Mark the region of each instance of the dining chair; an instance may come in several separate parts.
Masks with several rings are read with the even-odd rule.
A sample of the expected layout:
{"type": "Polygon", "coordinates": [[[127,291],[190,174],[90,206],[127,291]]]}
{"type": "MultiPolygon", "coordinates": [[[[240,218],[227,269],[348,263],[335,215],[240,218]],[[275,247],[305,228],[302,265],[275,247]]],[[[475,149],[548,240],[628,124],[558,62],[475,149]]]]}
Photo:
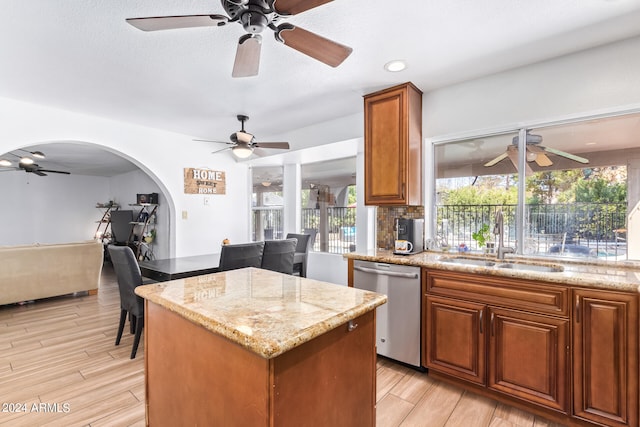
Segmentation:
{"type": "Polygon", "coordinates": [[[297,243],[297,239],[292,238],[281,240],[266,240],[265,242],[261,268],[288,274],[293,274],[294,257],[297,243]]]}
{"type": "Polygon", "coordinates": [[[219,271],[225,271],[247,267],[253,267],[260,268],[262,264],[262,260],[265,243],[263,240],[258,242],[254,242],[241,244],[233,244],[223,245],[221,250],[219,266],[219,271]]]}
{"type": "Polygon", "coordinates": [[[131,332],[135,331],[133,346],[130,358],[135,358],[141,335],[144,324],[144,299],[134,293],[135,287],[142,285],[142,278],[139,267],[132,249],[128,246],[121,246],[109,245],[108,249],[110,256],[117,278],[120,296],[121,307],[120,318],[115,345],[119,345],[122,336],[127,315],[129,316],[131,332]]]}
{"type": "Polygon", "coordinates": [[[294,263],[293,269],[294,273],[298,273],[302,277],[306,277],[307,265],[308,253],[312,244],[312,240],[313,236],[310,234],[301,234],[288,233],[286,239],[293,238],[297,239],[297,243],[295,251],[293,263],[294,263]]]}

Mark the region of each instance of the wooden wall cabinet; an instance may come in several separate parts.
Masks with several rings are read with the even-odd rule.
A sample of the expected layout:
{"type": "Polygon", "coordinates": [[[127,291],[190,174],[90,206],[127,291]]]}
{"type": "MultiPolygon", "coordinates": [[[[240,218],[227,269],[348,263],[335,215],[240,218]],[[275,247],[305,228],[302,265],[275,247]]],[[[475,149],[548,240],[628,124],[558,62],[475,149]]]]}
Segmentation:
{"type": "Polygon", "coordinates": [[[365,205],[422,205],[423,196],[422,183],[422,92],[411,83],[406,83],[364,96],[365,146],[365,205]]]}
{"type": "Polygon", "coordinates": [[[573,347],[573,407],[575,416],[608,426],[638,426],[638,303],[636,295],[605,291],[580,289],[574,291],[573,347]]]}

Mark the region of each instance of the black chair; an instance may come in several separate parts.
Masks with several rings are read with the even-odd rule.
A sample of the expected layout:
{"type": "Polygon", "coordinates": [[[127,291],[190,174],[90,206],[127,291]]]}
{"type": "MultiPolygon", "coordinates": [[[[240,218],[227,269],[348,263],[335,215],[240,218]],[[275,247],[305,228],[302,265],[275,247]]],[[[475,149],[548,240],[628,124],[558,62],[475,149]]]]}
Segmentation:
{"type": "Polygon", "coordinates": [[[294,256],[298,239],[293,238],[289,238],[284,240],[269,240],[265,241],[264,250],[262,261],[261,268],[288,274],[293,274],[294,256]]]}
{"type": "Polygon", "coordinates": [[[294,273],[298,273],[301,277],[306,277],[307,267],[307,263],[308,253],[312,245],[312,239],[316,235],[306,234],[300,234],[288,233],[286,237],[288,238],[286,239],[293,238],[297,239],[297,243],[294,256],[294,263],[293,270],[294,268],[294,273]]]}
{"type": "Polygon", "coordinates": [[[132,230],[134,226],[132,223],[133,221],[133,210],[115,210],[110,213],[111,228],[112,240],[114,244],[121,246],[127,245],[132,230]]]}
{"type": "Polygon", "coordinates": [[[121,307],[120,320],[115,345],[119,345],[123,333],[125,321],[128,313],[130,321],[131,332],[135,331],[135,335],[131,355],[131,359],[135,358],[141,335],[144,324],[144,299],[134,293],[134,289],[142,284],[142,279],[139,267],[134,254],[131,248],[127,246],[120,246],[108,245],[110,256],[117,278],[119,288],[121,307]]]}
{"type": "Polygon", "coordinates": [[[225,271],[247,267],[253,267],[260,268],[262,264],[262,260],[265,242],[262,241],[256,242],[241,244],[230,244],[222,246],[219,265],[219,271],[225,271]]]}

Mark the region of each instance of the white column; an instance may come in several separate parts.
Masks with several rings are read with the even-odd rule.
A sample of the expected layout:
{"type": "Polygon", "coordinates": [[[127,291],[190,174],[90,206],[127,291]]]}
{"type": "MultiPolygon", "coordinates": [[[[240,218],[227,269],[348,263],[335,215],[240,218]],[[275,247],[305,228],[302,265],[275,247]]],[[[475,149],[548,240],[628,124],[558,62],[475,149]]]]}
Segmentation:
{"type": "Polygon", "coordinates": [[[376,208],[372,206],[365,206],[364,199],[365,190],[364,155],[364,139],[360,138],[358,141],[358,145],[356,163],[356,191],[357,195],[356,216],[356,251],[360,253],[374,250],[376,246],[376,208]]]}
{"type": "Polygon", "coordinates": [[[285,164],[283,168],[283,230],[285,237],[287,233],[301,233],[301,199],[300,195],[301,191],[301,164],[285,164]]]}

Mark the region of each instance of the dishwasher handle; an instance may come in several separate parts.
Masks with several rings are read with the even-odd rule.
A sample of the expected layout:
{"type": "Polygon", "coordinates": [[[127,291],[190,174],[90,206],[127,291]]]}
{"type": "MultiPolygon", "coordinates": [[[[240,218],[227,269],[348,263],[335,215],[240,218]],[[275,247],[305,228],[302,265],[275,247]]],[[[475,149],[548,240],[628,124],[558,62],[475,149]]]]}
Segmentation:
{"type": "Polygon", "coordinates": [[[354,266],[354,270],[361,271],[361,272],[370,273],[378,275],[383,275],[393,277],[397,277],[413,279],[419,278],[419,273],[406,273],[390,271],[379,270],[365,267],[358,266],[354,266]]]}

